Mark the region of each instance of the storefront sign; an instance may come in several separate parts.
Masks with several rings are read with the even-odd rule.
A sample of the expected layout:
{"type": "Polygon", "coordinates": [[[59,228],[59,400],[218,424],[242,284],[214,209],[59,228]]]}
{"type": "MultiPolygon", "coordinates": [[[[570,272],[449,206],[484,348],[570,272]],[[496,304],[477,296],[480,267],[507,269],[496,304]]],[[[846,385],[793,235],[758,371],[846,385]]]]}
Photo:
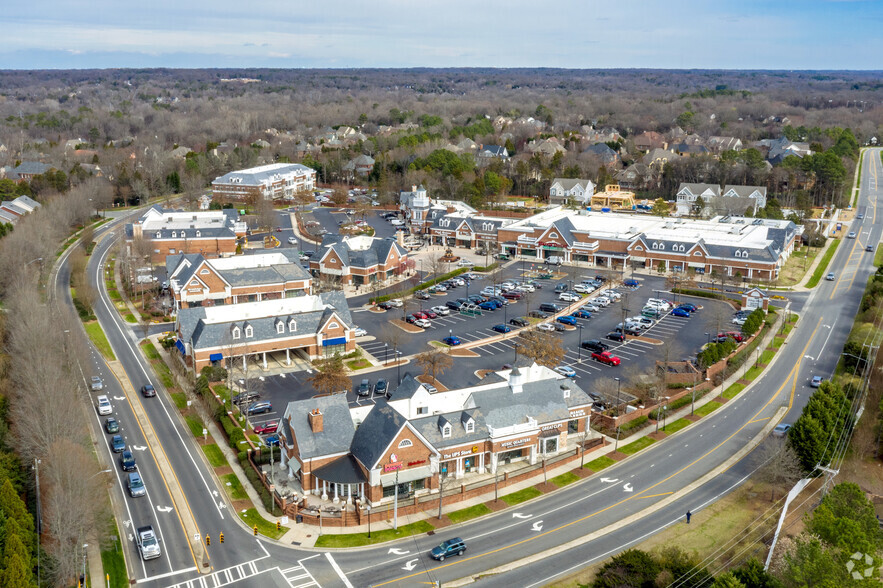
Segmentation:
{"type": "Polygon", "coordinates": [[[541,426],[541,430],[544,431],[556,429],[560,429],[562,425],[561,423],[557,423],[557,424],[541,426]]]}
{"type": "Polygon", "coordinates": [[[426,460],[415,460],[417,461],[412,461],[407,463],[407,464],[409,467],[426,463],[426,460]]]}
{"type": "Polygon", "coordinates": [[[507,441],[500,443],[500,447],[504,448],[508,448],[515,447],[531,442],[533,440],[529,437],[523,438],[510,441],[507,441]]]}
{"type": "Polygon", "coordinates": [[[585,410],[581,409],[577,409],[579,410],[571,410],[570,412],[570,416],[573,417],[583,416],[586,414],[585,410]]]}
{"type": "Polygon", "coordinates": [[[469,450],[463,450],[457,451],[450,453],[444,453],[442,456],[443,459],[449,459],[459,457],[465,455],[469,455],[474,453],[478,453],[480,450],[479,446],[474,446],[469,450]]]}
{"type": "Polygon", "coordinates": [[[383,472],[390,472],[399,470],[403,469],[403,462],[397,462],[395,463],[385,464],[383,468],[383,472]]]}

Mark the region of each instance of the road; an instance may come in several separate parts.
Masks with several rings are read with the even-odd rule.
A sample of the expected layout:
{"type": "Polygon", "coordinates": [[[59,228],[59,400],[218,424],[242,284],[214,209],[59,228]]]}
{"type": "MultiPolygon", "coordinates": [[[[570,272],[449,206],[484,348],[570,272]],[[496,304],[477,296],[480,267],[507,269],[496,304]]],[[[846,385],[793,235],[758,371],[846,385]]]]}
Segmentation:
{"type": "Polygon", "coordinates": [[[801,319],[790,341],[780,350],[778,359],[749,391],[692,427],[598,474],[534,501],[428,536],[420,536],[373,548],[330,552],[285,546],[255,538],[236,521],[217,494],[216,483],[196,444],[191,440],[164,390],[135,349],[135,336],[110,305],[98,273],[107,256],[108,242],[103,240],[91,257],[90,272],[102,294],[96,312],[132,386],[150,382],[160,391],[156,398],[144,399],[123,388],[95,358],[114,399],[115,414],[123,422],[129,445],[141,446],[149,436],[155,437],[157,452],[146,449],[136,456],[150,492],[150,500],[124,498],[126,519],[137,525],[153,520],[163,534],[164,558],[142,566],[129,542],[126,554],[139,585],[236,586],[412,586],[435,580],[447,582],[504,567],[498,573],[481,576],[475,583],[484,586],[540,586],[602,559],[672,524],[683,524],[683,514],[690,509],[700,521],[704,506],[733,489],[755,468],[755,456],[749,455],[731,464],[725,463],[759,433],[782,406],[788,410],[784,420],[793,423],[810,394],[809,381],[813,375],[829,376],[833,372],[857,311],[864,286],[873,269],[873,253],[864,251],[867,244],[877,245],[883,233],[883,214],[876,184],[883,175],[878,149],[866,151],[858,212],[865,214],[851,226],[859,238],[845,241],[835,255],[836,280],[822,282],[803,302],[801,319]],[[202,562],[190,536],[191,525],[202,535],[225,532],[226,545],[208,547],[205,559],[213,573],[200,584],[196,569],[202,562]],[[430,547],[451,536],[463,537],[469,546],[465,555],[437,563],[425,556],[430,547]],[[539,558],[526,566],[519,563],[532,555],[539,558]],[[174,506],[170,512],[159,510],[157,506],[174,506]],[[663,504],[657,512],[643,512],[663,504]],[[627,520],[620,528],[608,527],[627,520]]]}

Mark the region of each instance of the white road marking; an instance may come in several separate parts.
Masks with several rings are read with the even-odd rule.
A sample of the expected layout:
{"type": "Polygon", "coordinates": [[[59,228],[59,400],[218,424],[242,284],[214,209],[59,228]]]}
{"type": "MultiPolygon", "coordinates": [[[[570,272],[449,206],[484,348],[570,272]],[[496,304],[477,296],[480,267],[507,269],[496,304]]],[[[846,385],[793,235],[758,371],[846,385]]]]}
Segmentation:
{"type": "Polygon", "coordinates": [[[325,555],[334,570],[345,584],[346,588],[353,588],[352,584],[349,581],[342,571],[337,563],[333,558],[330,552],[326,552],[325,555]]]}

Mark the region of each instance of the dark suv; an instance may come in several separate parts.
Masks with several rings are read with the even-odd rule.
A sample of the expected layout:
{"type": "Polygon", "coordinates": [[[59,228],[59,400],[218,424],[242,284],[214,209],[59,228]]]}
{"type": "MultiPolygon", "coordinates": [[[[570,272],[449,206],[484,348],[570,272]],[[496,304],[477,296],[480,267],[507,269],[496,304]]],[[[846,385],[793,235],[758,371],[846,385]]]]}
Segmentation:
{"type": "Polygon", "coordinates": [[[581,342],[581,347],[587,350],[600,353],[609,349],[609,345],[599,340],[587,340],[581,342]]]}
{"type": "Polygon", "coordinates": [[[544,311],[542,312],[556,313],[560,311],[559,306],[553,303],[544,303],[539,306],[539,310],[544,311]]]}
{"type": "Polygon", "coordinates": [[[440,561],[444,561],[445,558],[452,555],[462,555],[466,549],[466,543],[460,538],[454,538],[445,541],[431,550],[430,555],[433,559],[440,561]]]}

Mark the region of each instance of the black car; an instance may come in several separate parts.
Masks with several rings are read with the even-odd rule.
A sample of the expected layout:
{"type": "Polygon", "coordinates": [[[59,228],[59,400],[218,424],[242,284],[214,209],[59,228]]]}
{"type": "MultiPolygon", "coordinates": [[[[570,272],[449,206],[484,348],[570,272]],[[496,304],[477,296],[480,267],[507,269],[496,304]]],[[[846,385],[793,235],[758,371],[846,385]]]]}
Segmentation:
{"type": "Polygon", "coordinates": [[[537,318],[544,319],[549,317],[550,315],[548,313],[538,310],[531,310],[533,311],[529,311],[528,316],[533,318],[537,318]]]}
{"type": "Polygon", "coordinates": [[[515,317],[517,318],[510,319],[509,322],[511,324],[520,327],[524,327],[529,326],[530,322],[525,319],[521,317],[515,317]]]}
{"type": "Polygon", "coordinates": [[[619,342],[621,342],[625,341],[625,336],[621,333],[615,332],[611,332],[606,335],[607,339],[619,342]]]}
{"type": "Polygon", "coordinates": [[[370,380],[366,379],[362,379],[357,391],[358,396],[369,396],[371,391],[370,380]]]}
{"type": "Polygon", "coordinates": [[[378,307],[384,310],[389,310],[393,308],[393,306],[389,301],[385,301],[378,304],[378,307]]]}
{"type": "Polygon", "coordinates": [[[604,351],[609,350],[609,345],[599,340],[587,340],[581,342],[581,348],[594,352],[600,353],[604,351]]]}
{"type": "Polygon", "coordinates": [[[510,301],[505,298],[500,296],[491,296],[488,300],[494,301],[498,303],[503,306],[509,305],[510,301]]]}
{"type": "Polygon", "coordinates": [[[475,304],[479,304],[488,300],[484,297],[480,295],[470,295],[467,300],[475,304]]]}
{"type": "Polygon", "coordinates": [[[156,392],[154,387],[150,384],[146,384],[141,387],[141,392],[144,397],[152,397],[156,396],[156,392]]]}
{"type": "Polygon", "coordinates": [[[564,292],[568,290],[568,285],[565,283],[560,283],[554,288],[554,292],[556,293],[560,293],[564,292]]]}
{"type": "Polygon", "coordinates": [[[446,307],[456,311],[458,311],[462,308],[463,304],[463,303],[458,300],[456,301],[447,301],[446,303],[446,307]]]}
{"type": "Polygon", "coordinates": [[[388,384],[385,379],[381,378],[375,383],[374,390],[375,394],[381,394],[386,395],[388,388],[388,384]]]}
{"type": "Polygon", "coordinates": [[[553,303],[544,303],[539,306],[539,310],[545,312],[552,313],[556,313],[561,310],[559,306],[553,303]]]}
{"type": "Polygon", "coordinates": [[[261,397],[259,393],[255,392],[248,392],[242,393],[236,395],[231,399],[234,404],[246,403],[259,399],[261,397]]]}
{"type": "Polygon", "coordinates": [[[121,467],[123,471],[133,471],[137,469],[134,456],[131,450],[125,449],[121,454],[119,460],[121,467]]]}

